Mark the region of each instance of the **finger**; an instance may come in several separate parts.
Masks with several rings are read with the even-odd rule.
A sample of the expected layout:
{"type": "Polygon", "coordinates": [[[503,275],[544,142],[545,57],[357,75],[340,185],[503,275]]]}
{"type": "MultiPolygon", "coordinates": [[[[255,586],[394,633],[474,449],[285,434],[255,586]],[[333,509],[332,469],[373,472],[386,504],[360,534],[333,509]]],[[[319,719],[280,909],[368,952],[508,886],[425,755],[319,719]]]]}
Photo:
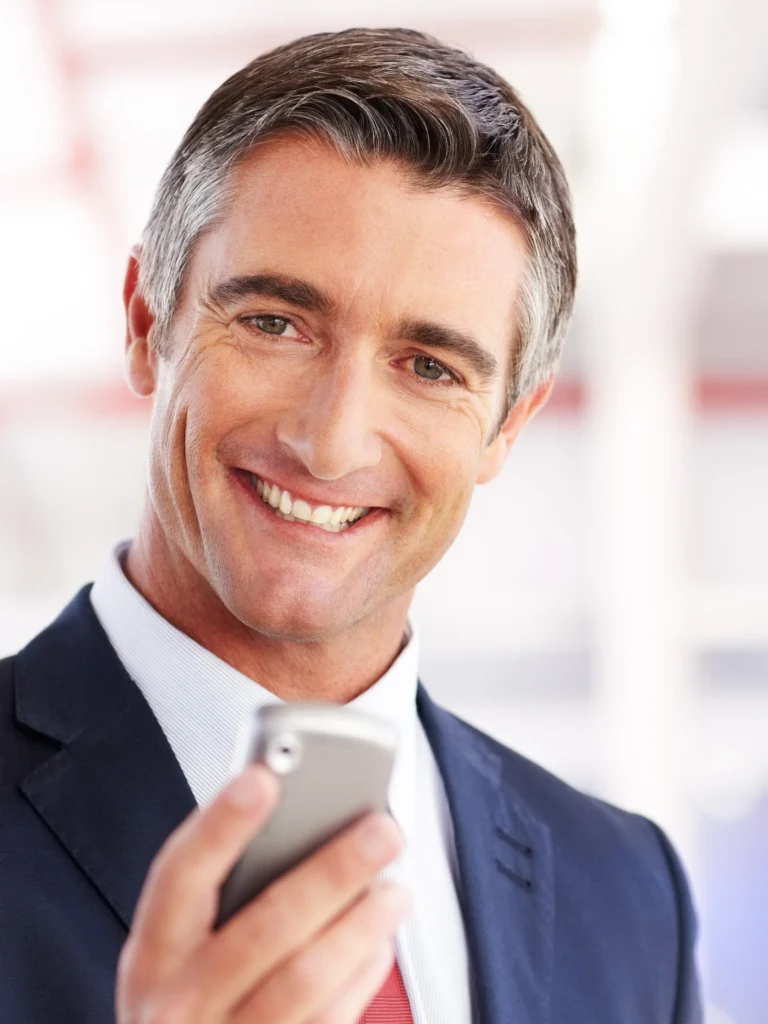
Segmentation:
{"type": "Polygon", "coordinates": [[[217,912],[220,886],[249,841],[268,819],[277,801],[278,787],[276,777],[265,767],[257,765],[248,768],[225,788],[210,805],[195,811],[170,836],[152,863],[137,905],[130,940],[133,946],[154,962],[157,974],[173,970],[209,933],[217,912]]]}
{"type": "Polygon", "coordinates": [[[402,850],[401,832],[388,813],[368,813],[293,869],[273,882],[257,897],[239,911],[200,948],[189,965],[189,978],[210,994],[205,1010],[212,1014],[223,1012],[240,1001],[260,979],[285,959],[301,949],[370,887],[378,871],[402,850]]]}
{"type": "Polygon", "coordinates": [[[393,947],[391,941],[387,941],[374,955],[366,960],[351,977],[343,989],[325,1009],[310,1019],[306,1024],[356,1024],[380,990],[391,972],[395,959],[393,947]]]}
{"type": "Polygon", "coordinates": [[[410,908],[410,893],[397,883],[384,883],[368,893],[309,944],[278,967],[245,1000],[231,1017],[232,1024],[245,1024],[249,1021],[279,1021],[283,1024],[301,1024],[324,1009],[350,981],[353,976],[393,933],[410,908]]]}

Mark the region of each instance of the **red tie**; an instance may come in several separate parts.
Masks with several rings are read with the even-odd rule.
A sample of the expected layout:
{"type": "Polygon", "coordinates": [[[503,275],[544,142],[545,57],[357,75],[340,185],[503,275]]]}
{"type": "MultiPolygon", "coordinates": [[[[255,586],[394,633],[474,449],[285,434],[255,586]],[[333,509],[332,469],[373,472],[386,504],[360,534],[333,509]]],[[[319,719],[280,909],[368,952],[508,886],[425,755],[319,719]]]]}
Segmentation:
{"type": "Polygon", "coordinates": [[[413,1018],[399,967],[396,960],[390,972],[381,988],[360,1019],[359,1024],[413,1024],[413,1018]]]}

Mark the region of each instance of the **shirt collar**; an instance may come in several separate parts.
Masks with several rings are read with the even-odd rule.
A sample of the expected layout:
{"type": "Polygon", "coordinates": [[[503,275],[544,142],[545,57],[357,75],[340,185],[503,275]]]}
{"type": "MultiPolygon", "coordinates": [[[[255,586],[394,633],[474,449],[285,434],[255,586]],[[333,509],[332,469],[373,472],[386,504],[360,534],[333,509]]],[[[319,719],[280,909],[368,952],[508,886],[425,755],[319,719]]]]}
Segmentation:
{"type": "MultiPolygon", "coordinates": [[[[122,569],[131,541],[126,539],[114,547],[95,580],[90,597],[96,614],[125,669],[143,693],[173,749],[198,804],[208,803],[229,779],[243,724],[258,707],[281,703],[282,699],[211,652],[165,620],[132,585],[122,569]]],[[[361,694],[348,705],[392,720],[399,732],[399,746],[389,794],[390,810],[408,837],[412,833],[415,772],[416,691],[419,638],[413,624],[409,622],[404,646],[386,673],[361,694]]]]}

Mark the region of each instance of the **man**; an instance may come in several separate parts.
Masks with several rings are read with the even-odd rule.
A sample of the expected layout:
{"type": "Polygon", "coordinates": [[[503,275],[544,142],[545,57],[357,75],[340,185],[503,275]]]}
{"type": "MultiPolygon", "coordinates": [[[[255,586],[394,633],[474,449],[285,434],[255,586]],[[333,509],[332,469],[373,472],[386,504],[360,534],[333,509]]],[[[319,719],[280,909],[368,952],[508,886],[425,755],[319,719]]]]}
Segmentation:
{"type": "Polygon", "coordinates": [[[406,618],[415,586],[451,546],[476,486],[497,475],[517,434],[550,393],[573,297],[576,262],[568,191],[558,159],[516,93],[490,69],[420,33],[403,30],[354,30],[308,37],[259,58],[222,85],[200,111],[164,175],[142,243],[131,255],[125,285],[127,375],[133,392],[153,399],[147,499],[137,538],[118,547],[93,586],[84,587],[56,621],[0,667],[3,832],[0,883],[0,1018],[14,1024],[171,1024],[406,1021],[428,1024],[689,1024],[701,1020],[693,955],[695,924],[683,871],[665,836],[651,823],[583,795],[435,705],[417,681],[417,639],[406,618]],[[390,795],[391,813],[364,817],[215,930],[217,890],[250,836],[264,824],[280,795],[267,768],[252,767],[226,787],[237,727],[258,705],[321,698],[387,715],[400,726],[401,742],[390,795]]]}

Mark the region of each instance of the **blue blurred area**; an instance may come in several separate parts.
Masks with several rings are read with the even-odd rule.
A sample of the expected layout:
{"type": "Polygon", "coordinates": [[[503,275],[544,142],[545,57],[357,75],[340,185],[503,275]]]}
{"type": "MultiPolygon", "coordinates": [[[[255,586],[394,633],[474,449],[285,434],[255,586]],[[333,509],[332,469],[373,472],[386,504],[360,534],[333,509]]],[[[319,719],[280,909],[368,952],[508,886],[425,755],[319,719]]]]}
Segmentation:
{"type": "Polygon", "coordinates": [[[768,789],[745,818],[733,820],[703,816],[701,823],[701,842],[704,889],[701,900],[706,908],[706,918],[702,925],[702,954],[706,970],[709,999],[736,1024],[765,1024],[768,1019],[768,870],[768,789]]]}

